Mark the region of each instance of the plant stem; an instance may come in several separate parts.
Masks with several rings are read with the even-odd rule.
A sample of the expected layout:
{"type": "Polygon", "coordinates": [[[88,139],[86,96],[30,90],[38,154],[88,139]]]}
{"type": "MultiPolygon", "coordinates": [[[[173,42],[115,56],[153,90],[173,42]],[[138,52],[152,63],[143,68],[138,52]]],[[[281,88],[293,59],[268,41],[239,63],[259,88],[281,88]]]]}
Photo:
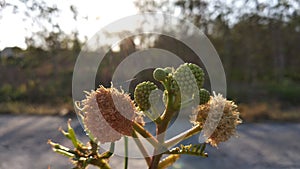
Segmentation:
{"type": "Polygon", "coordinates": [[[198,125],[195,126],[188,130],[170,139],[165,142],[164,146],[167,147],[171,147],[183,140],[188,138],[200,132],[201,131],[201,127],[198,125]]]}
{"type": "Polygon", "coordinates": [[[91,159],[90,164],[94,165],[102,169],[111,169],[107,161],[108,160],[102,159],[91,159]]]}
{"type": "Polygon", "coordinates": [[[135,131],[136,131],[145,138],[148,139],[146,140],[155,147],[160,147],[160,145],[156,138],[150,133],[146,130],[139,124],[137,122],[133,122],[133,127],[135,131]]]}
{"type": "Polygon", "coordinates": [[[125,156],[124,169],[127,169],[128,167],[128,139],[125,135],[124,137],[124,141],[125,151],[125,156]]]}
{"type": "Polygon", "coordinates": [[[102,158],[108,158],[112,156],[114,152],[115,144],[113,141],[110,146],[110,150],[103,153],[101,155],[102,158]]]}
{"type": "Polygon", "coordinates": [[[132,134],[132,135],[134,138],[134,140],[136,144],[140,150],[142,154],[143,155],[146,162],[148,166],[150,166],[151,160],[151,159],[147,151],[142,143],[138,137],[138,136],[134,130],[132,134]]]}
{"type": "Polygon", "coordinates": [[[115,143],[113,141],[110,146],[110,150],[108,150],[112,153],[114,153],[115,145],[115,143]]]}
{"type": "MultiPolygon", "coordinates": [[[[157,123],[157,128],[156,135],[157,139],[161,145],[165,144],[164,143],[165,135],[167,133],[165,133],[171,119],[172,119],[172,115],[173,115],[175,111],[172,110],[173,105],[172,94],[168,93],[167,105],[165,110],[161,117],[161,122],[159,123],[157,123]]],[[[149,168],[150,169],[157,169],[158,167],[159,162],[162,156],[161,150],[162,146],[160,146],[159,147],[155,147],[151,164],[149,168]]],[[[170,91],[169,86],[170,85],[165,85],[165,89],[169,92],[170,91]]]]}

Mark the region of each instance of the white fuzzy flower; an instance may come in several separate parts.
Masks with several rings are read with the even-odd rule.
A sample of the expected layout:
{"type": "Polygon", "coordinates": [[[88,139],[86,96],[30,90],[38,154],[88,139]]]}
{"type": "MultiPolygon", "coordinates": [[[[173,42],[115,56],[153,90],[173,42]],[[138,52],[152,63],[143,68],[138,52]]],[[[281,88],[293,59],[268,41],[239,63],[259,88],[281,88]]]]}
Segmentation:
{"type": "Polygon", "coordinates": [[[236,126],[242,122],[239,116],[239,114],[236,103],[229,101],[220,94],[217,95],[214,93],[209,102],[203,105],[199,105],[193,114],[191,121],[194,124],[199,124],[202,128],[203,135],[206,139],[206,142],[210,143],[213,146],[217,146],[220,142],[224,142],[228,140],[231,136],[235,135],[236,131],[236,126]]]}
{"type": "Polygon", "coordinates": [[[116,88],[105,88],[101,86],[95,91],[91,91],[82,102],[83,106],[82,113],[83,111],[83,122],[88,133],[93,137],[97,139],[100,143],[113,142],[117,141],[124,135],[131,136],[132,132],[132,122],[136,116],[135,115],[136,109],[133,102],[127,94],[119,92],[116,88]]]}

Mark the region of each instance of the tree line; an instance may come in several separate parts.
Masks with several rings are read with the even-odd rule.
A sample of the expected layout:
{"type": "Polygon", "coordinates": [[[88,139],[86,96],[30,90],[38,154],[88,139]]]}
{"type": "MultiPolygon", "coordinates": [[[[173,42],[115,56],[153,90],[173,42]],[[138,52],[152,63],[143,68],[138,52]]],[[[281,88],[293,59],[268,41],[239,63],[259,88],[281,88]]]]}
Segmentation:
{"type": "MultiPolygon", "coordinates": [[[[257,0],[251,1],[247,0],[235,1],[231,4],[227,1],[215,0],[210,1],[198,0],[173,1],[165,0],[157,1],[150,0],[146,1],[134,1],[140,12],[159,11],[167,12],[180,18],[190,20],[206,34],[218,52],[223,63],[227,78],[229,97],[241,101],[268,101],[274,99],[296,104],[300,101],[300,55],[300,3],[296,0],[281,0],[261,2],[257,0]]],[[[72,69],[82,44],[78,39],[78,34],[74,31],[72,35],[66,35],[54,24],[53,31],[38,35],[45,42],[46,48],[38,47],[35,38],[27,38],[28,49],[25,51],[24,58],[6,59],[1,57],[0,98],[1,102],[24,100],[32,102],[44,102],[43,98],[56,100],[55,102],[71,101],[71,88],[72,69]],[[10,77],[21,77],[16,79],[10,77]]],[[[108,51],[102,65],[99,69],[96,84],[110,85],[110,75],[121,61],[129,54],[139,50],[134,41],[135,36],[121,42],[119,52],[108,51]]],[[[47,20],[56,9],[55,5],[51,11],[44,3],[39,3],[34,0],[34,4],[28,7],[37,10],[41,10],[44,14],[39,16],[47,20]]],[[[160,46],[170,44],[164,48],[174,48],[167,37],[159,37],[152,46],[160,46]]],[[[73,8],[75,20],[77,14],[74,6],[73,8]]],[[[188,55],[190,52],[182,53],[178,54],[188,55]]],[[[132,86],[139,82],[135,81],[132,86]]]]}

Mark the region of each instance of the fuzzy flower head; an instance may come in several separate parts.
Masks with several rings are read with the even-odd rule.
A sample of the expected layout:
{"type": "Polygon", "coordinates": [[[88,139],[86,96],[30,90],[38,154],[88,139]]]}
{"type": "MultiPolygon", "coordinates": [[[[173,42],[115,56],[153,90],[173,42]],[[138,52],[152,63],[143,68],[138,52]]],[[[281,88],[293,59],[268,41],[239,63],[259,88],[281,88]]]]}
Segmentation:
{"type": "Polygon", "coordinates": [[[220,94],[216,95],[214,92],[214,96],[211,96],[211,99],[206,104],[200,105],[197,108],[194,112],[191,121],[194,125],[199,124],[202,129],[204,137],[207,137],[206,142],[210,143],[213,146],[217,146],[221,142],[227,141],[230,137],[235,135],[236,131],[236,126],[242,122],[239,116],[239,112],[235,103],[227,100],[220,94]]]}
{"type": "Polygon", "coordinates": [[[83,113],[83,122],[88,133],[98,141],[101,143],[114,142],[121,139],[122,135],[131,136],[132,130],[132,122],[136,116],[136,109],[133,102],[127,94],[120,92],[114,88],[105,88],[101,85],[96,91],[92,91],[89,93],[87,93],[86,99],[82,101],[83,107],[82,111],[83,113]]]}

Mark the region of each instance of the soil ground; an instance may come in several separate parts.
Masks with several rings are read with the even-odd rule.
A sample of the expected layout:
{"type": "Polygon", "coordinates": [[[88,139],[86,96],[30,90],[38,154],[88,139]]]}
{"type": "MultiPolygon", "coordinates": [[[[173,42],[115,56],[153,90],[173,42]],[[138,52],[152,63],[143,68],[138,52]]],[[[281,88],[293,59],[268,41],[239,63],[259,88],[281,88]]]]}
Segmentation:
{"type": "MultiPolygon", "coordinates": [[[[222,144],[217,148],[208,147],[207,150],[209,157],[204,159],[199,157],[182,156],[180,160],[176,162],[172,168],[181,169],[202,169],[200,168],[218,169],[300,169],[300,123],[246,123],[238,126],[238,138],[233,138],[227,142],[222,144]]],[[[69,141],[63,137],[57,129],[61,126],[66,129],[67,118],[56,116],[34,116],[0,115],[0,169],[47,169],[49,165],[53,169],[63,169],[72,168],[72,164],[64,157],[53,152],[47,142],[50,139],[63,145],[70,145],[69,141]]],[[[77,119],[77,118],[73,118],[72,125],[82,140],[88,141],[77,119]]],[[[129,159],[129,168],[146,168],[145,163],[143,159],[129,159]]],[[[115,156],[111,159],[110,163],[113,168],[123,168],[123,158],[115,156]]],[[[186,144],[197,141],[197,136],[185,141],[186,144]]]]}

